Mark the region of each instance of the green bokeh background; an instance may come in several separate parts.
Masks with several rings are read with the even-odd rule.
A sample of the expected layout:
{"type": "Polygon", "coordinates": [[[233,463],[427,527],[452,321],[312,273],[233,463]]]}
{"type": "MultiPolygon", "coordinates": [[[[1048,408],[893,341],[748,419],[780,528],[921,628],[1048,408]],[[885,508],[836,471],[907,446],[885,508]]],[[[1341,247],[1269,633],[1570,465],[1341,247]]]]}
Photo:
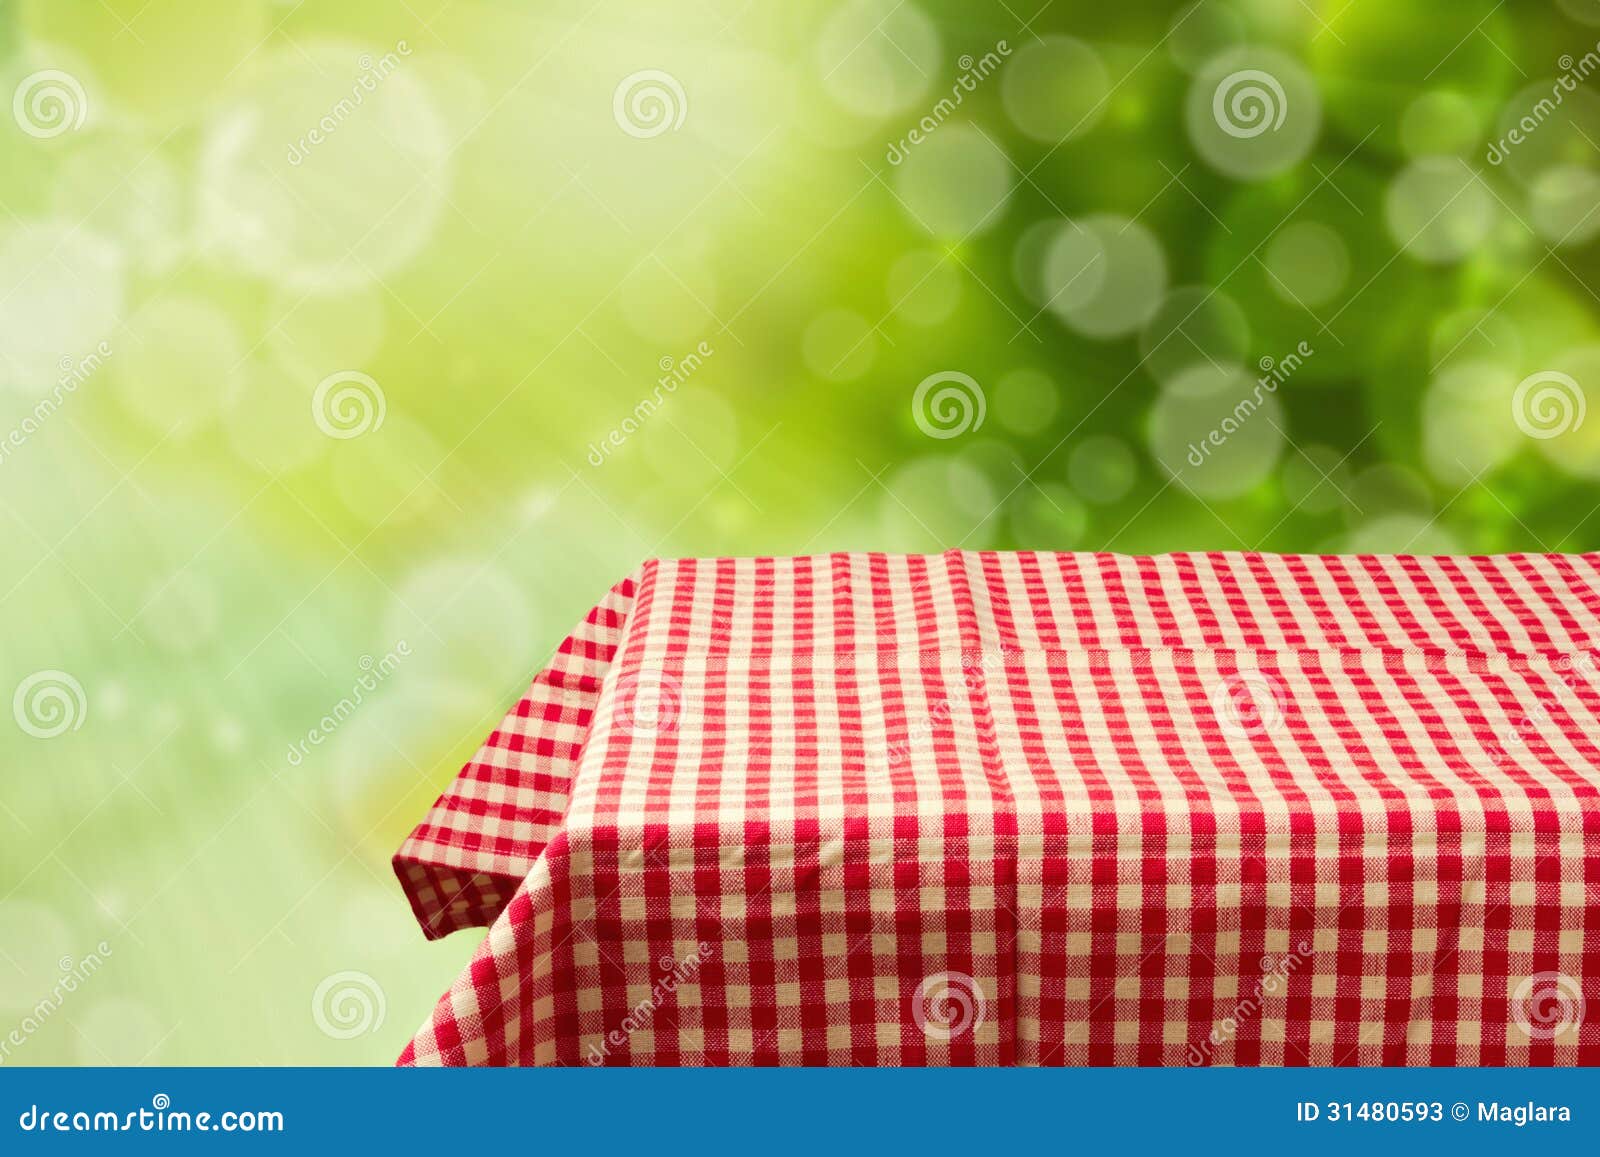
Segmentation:
{"type": "Polygon", "coordinates": [[[1600,374],[1593,237],[1600,228],[1600,78],[1580,78],[1499,165],[1486,152],[1600,40],[1600,3],[1207,0],[1195,7],[1137,2],[594,3],[45,0],[0,4],[0,90],[11,95],[44,69],[69,75],[82,124],[35,121],[26,99],[0,122],[0,435],[0,684],[8,695],[40,671],[68,676],[64,731],[18,707],[0,730],[0,1039],[50,995],[62,968],[107,945],[104,966],[3,1057],[4,1063],[388,1063],[470,954],[476,933],[424,944],[386,864],[404,834],[588,606],[644,557],[963,548],[1475,551],[1588,549],[1600,500],[1600,420],[1573,412],[1600,374]],[[1220,134],[1211,100],[1221,75],[1263,70],[1281,84],[1284,121],[1253,136],[1220,134]],[[1184,460],[1257,374],[1304,343],[1313,351],[1201,468],[1184,460]],[[919,382],[950,371],[969,375],[983,404],[953,437],[912,404],[919,382]],[[613,106],[619,84],[644,69],[667,73],[683,92],[662,132],[613,106]],[[319,382],[364,373],[383,401],[356,437],[316,410],[319,382]],[[404,646],[399,666],[304,760],[289,751],[376,661],[404,646]],[[363,973],[372,1010],[347,1037],[314,995],[337,973],[363,973]],[[1552,431],[1517,410],[1517,384],[1556,371],[1576,386],[1552,431]],[[62,367],[108,350],[43,419],[62,367]],[[925,116],[936,126],[892,164],[891,149],[925,116]],[[635,421],[671,366],[685,379],[635,421]],[[334,127],[293,161],[294,146],[326,115],[334,127]],[[358,108],[330,111],[377,71],[358,108]]]}

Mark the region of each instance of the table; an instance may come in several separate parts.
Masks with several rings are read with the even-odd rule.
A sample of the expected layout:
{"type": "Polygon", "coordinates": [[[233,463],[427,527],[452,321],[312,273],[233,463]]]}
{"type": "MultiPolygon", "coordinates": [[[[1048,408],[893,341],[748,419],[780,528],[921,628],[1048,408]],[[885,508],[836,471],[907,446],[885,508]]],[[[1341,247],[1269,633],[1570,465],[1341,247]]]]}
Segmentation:
{"type": "Polygon", "coordinates": [[[617,585],[588,615],[401,847],[393,863],[427,937],[488,925],[487,937],[400,1058],[400,1064],[865,1065],[1536,1065],[1600,1063],[1600,554],[1477,557],[1049,554],[951,551],[936,555],[837,554],[795,558],[651,560],[617,585]]]}

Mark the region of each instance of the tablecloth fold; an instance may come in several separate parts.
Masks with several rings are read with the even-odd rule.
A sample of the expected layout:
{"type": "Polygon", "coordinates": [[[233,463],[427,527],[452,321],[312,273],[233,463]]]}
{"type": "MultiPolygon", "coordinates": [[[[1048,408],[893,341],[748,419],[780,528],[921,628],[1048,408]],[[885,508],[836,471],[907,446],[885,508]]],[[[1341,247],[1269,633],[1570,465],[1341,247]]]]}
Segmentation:
{"type": "Polygon", "coordinates": [[[432,940],[464,927],[489,925],[499,915],[557,829],[566,809],[572,775],[583,747],[605,674],[619,645],[634,596],[636,575],[621,580],[560,645],[558,651],[393,856],[393,866],[425,935],[432,940]]]}

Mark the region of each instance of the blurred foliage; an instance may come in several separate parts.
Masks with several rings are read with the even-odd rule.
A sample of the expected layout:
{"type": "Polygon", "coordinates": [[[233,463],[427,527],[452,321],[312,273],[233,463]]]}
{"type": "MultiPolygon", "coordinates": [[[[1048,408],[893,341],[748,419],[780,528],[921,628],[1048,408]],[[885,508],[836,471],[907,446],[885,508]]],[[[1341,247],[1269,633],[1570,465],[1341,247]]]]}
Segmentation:
{"type": "Polygon", "coordinates": [[[0,91],[16,94],[0,136],[0,575],[6,688],[52,673],[72,723],[0,729],[0,1038],[52,991],[62,967],[107,943],[107,963],[4,1062],[388,1062],[466,957],[474,936],[423,945],[386,864],[387,855],[576,619],[641,557],[964,548],[1468,551],[1587,549],[1600,503],[1600,418],[1582,422],[1583,391],[1600,382],[1593,239],[1600,230],[1596,0],[1548,3],[1206,0],[1197,5],[857,0],[823,4],[560,2],[0,2],[0,91]],[[383,1017],[349,1040],[322,1030],[312,1002],[325,977],[364,972],[383,993],[383,1017]],[[290,752],[402,640],[409,654],[322,743],[290,752]],[[1268,108],[1221,101],[1242,73],[1268,108]]]}

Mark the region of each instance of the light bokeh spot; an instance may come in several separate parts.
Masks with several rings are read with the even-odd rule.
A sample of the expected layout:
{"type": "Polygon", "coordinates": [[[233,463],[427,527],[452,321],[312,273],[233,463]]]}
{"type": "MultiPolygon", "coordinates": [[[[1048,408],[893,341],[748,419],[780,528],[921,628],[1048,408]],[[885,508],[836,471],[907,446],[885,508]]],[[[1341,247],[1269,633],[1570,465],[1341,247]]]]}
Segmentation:
{"type": "Polygon", "coordinates": [[[1090,130],[1104,113],[1111,93],[1111,79],[1097,52],[1089,45],[1071,37],[1053,36],[1027,42],[1016,50],[1000,74],[1000,92],[1005,111],[1017,128],[1032,139],[1054,143],[1069,140],[1090,130]]]}
{"type": "Polygon", "coordinates": [[[973,126],[949,122],[913,149],[894,174],[894,187],[910,220],[934,237],[960,242],[992,229],[1002,218],[1015,181],[1011,164],[999,145],[973,126]]]}
{"type": "Polygon", "coordinates": [[[198,230],[202,246],[217,258],[237,263],[256,274],[296,288],[345,288],[365,284],[405,266],[422,252],[437,230],[449,190],[451,140],[423,80],[401,57],[349,41],[317,40],[288,49],[264,49],[247,64],[236,89],[209,115],[199,152],[198,230]],[[389,70],[366,91],[361,81],[380,66],[389,70]]]}
{"type": "Polygon", "coordinates": [[[1351,262],[1348,247],[1338,232],[1320,222],[1300,221],[1285,226],[1274,235],[1265,250],[1264,263],[1268,272],[1268,283],[1278,295],[1291,304],[1314,307],[1333,300],[1345,287],[1350,274],[1351,262]]]}
{"type": "Polygon", "coordinates": [[[819,31],[814,60],[824,90],[836,101],[857,115],[878,117],[904,111],[928,91],[930,77],[937,73],[941,43],[937,28],[912,0],[847,0],[832,12],[819,31]]]}
{"type": "Polygon", "coordinates": [[[1092,338],[1115,338],[1135,331],[1157,312],[1167,284],[1167,263],[1160,241],[1150,229],[1136,221],[1113,214],[1095,214],[1078,222],[1092,237],[1092,243],[1071,230],[1061,235],[1053,248],[1046,281],[1063,287],[1050,306],[1068,327],[1092,338]],[[1078,287],[1095,277],[1095,268],[1103,263],[1104,275],[1092,294],[1080,295],[1078,287]],[[1097,246],[1102,256],[1098,258],[1089,252],[1097,246]]]}
{"type": "Polygon", "coordinates": [[[1283,452],[1285,442],[1283,409],[1274,393],[1262,389],[1256,379],[1242,369],[1222,370],[1203,364],[1194,366],[1166,384],[1152,409],[1149,424],[1150,448],[1159,465],[1181,485],[1206,499],[1228,499],[1246,494],[1270,474],[1283,452]]]}
{"type": "Polygon", "coordinates": [[[1252,45],[1223,51],[1206,63],[1195,75],[1186,98],[1185,120],[1190,140],[1205,162],[1224,175],[1245,180],[1256,180],[1277,174],[1301,161],[1315,144],[1321,128],[1321,101],[1310,75],[1293,57],[1273,48],[1252,45]]]}
{"type": "Polygon", "coordinates": [[[1391,237],[1404,254],[1416,260],[1429,263],[1450,263],[1466,257],[1485,239],[1497,215],[1494,198],[1467,164],[1456,158],[1430,157],[1412,163],[1391,181],[1385,200],[1385,218],[1391,237]]]}
{"type": "Polygon", "coordinates": [[[1139,333],[1139,348],[1145,371],[1157,381],[1169,380],[1197,363],[1219,366],[1237,366],[1245,360],[1250,340],[1250,328],[1243,310],[1230,295],[1216,287],[1184,286],[1170,292],[1139,333]]]}
{"type": "Polygon", "coordinates": [[[1035,368],[1020,368],[1000,376],[994,391],[992,409],[996,420],[1004,428],[1020,435],[1031,435],[1052,426],[1061,405],[1061,388],[1049,374],[1035,368]]]}

